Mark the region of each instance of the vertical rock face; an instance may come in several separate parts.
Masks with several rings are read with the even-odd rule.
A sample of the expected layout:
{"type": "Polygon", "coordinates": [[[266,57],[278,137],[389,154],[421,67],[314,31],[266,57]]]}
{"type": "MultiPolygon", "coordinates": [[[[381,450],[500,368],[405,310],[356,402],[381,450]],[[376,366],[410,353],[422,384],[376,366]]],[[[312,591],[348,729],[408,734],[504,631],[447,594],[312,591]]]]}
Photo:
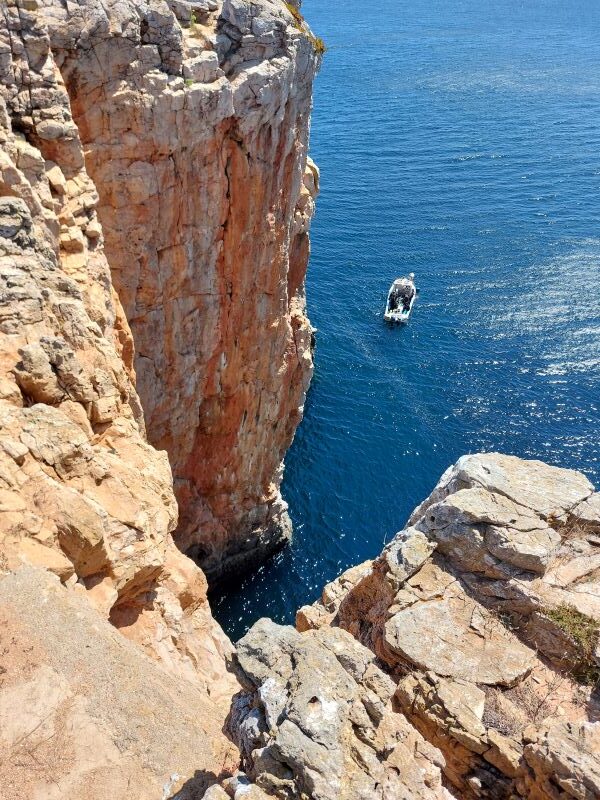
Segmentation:
{"type": "Polygon", "coordinates": [[[281,0],[202,2],[100,2],[81,0],[67,9],[51,1],[45,9],[52,45],[68,88],[89,171],[99,192],[98,214],[104,228],[105,247],[115,285],[133,333],[138,390],[144,409],[149,441],[169,454],[181,514],[176,538],[181,549],[195,557],[212,579],[247,567],[285,542],[290,534],[289,518],[279,492],[282,459],[299,421],[312,369],[310,325],[305,315],[304,278],[308,256],[308,229],[318,182],[317,169],[306,159],[312,84],[318,61],[310,32],[281,0]]]}
{"type": "Polygon", "coordinates": [[[230,693],[233,681],[224,675],[224,663],[232,647],[210,615],[203,573],[175,547],[171,535],[178,518],[167,456],[146,443],[141,407],[133,383],[131,333],[113,290],[97,213],[98,193],[85,168],[83,150],[41,11],[33,0],[11,1],[0,10],[0,366],[0,569],[14,570],[25,564],[47,568],[93,605],[172,672],[198,680],[216,696],[230,693]]]}
{"type": "Polygon", "coordinates": [[[282,3],[105,1],[7,0],[0,8],[0,633],[0,785],[6,798],[73,796],[98,800],[117,796],[197,798],[218,776],[239,766],[239,753],[223,730],[237,682],[228,669],[233,647],[210,615],[205,574],[173,544],[178,512],[169,458],[146,441],[167,447],[175,468],[185,549],[202,550],[214,575],[265,553],[285,538],[289,525],[278,490],[280,461],[298,420],[311,369],[310,326],[304,314],[303,280],[308,252],[307,232],[319,175],[306,159],[311,83],[317,61],[309,33],[282,3]],[[149,422],[147,427],[135,383],[136,364],[149,422]]]}

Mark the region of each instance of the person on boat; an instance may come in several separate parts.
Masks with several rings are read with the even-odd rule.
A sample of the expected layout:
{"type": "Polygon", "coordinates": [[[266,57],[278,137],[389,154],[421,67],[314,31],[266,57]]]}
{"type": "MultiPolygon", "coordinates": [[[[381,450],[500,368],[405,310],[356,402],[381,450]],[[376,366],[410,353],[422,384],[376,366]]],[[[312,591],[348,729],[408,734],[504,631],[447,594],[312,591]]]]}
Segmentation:
{"type": "Polygon", "coordinates": [[[395,310],[399,307],[402,302],[403,306],[404,304],[405,293],[407,288],[400,279],[394,282],[390,296],[390,302],[389,304],[391,312],[395,310]]]}
{"type": "Polygon", "coordinates": [[[406,278],[398,279],[394,282],[389,300],[389,311],[395,311],[401,306],[404,311],[408,311],[415,292],[414,280],[414,273],[410,273],[407,280],[406,278]]]}
{"type": "Polygon", "coordinates": [[[413,283],[405,280],[398,288],[399,299],[402,303],[403,310],[407,312],[410,308],[410,304],[414,295],[415,291],[413,283]]]}
{"type": "Polygon", "coordinates": [[[390,311],[395,311],[398,307],[401,297],[400,288],[394,285],[390,294],[389,303],[389,307],[390,311]]]}
{"type": "Polygon", "coordinates": [[[414,295],[415,291],[414,287],[412,285],[408,285],[404,287],[402,298],[403,308],[406,312],[410,309],[410,305],[414,295]]]}

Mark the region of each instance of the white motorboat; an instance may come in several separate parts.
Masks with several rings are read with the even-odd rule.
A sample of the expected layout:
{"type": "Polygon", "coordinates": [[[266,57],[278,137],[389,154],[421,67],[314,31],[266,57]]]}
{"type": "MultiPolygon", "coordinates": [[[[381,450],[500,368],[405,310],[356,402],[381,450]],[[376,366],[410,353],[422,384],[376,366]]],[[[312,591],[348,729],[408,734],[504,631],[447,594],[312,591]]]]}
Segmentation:
{"type": "Polygon", "coordinates": [[[398,278],[392,284],[389,290],[384,315],[384,319],[388,322],[405,323],[409,320],[418,290],[414,282],[415,274],[411,273],[406,277],[398,278]]]}

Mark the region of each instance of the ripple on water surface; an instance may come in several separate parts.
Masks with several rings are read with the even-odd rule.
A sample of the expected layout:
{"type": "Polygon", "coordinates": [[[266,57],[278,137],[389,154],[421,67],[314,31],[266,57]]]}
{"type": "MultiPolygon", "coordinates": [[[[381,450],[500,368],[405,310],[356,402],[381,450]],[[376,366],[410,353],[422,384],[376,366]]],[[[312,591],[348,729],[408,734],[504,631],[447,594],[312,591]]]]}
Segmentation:
{"type": "Polygon", "coordinates": [[[313,253],[307,286],[310,317],[319,330],[315,377],[306,406],[306,415],[287,458],[284,490],[295,526],[294,544],[230,592],[213,597],[215,613],[233,639],[264,614],[290,623],[298,606],[316,599],[323,585],[346,567],[377,554],[450,463],[466,451],[499,450],[580,469],[600,483],[600,251],[598,202],[600,183],[600,6],[593,0],[482,3],[478,0],[381,0],[376,5],[348,0],[342,6],[318,0],[304,0],[303,12],[330,47],[316,85],[311,150],[322,171],[322,191],[313,228],[313,253]],[[383,325],[381,309],[391,279],[414,269],[421,291],[411,323],[402,330],[383,325]]]}

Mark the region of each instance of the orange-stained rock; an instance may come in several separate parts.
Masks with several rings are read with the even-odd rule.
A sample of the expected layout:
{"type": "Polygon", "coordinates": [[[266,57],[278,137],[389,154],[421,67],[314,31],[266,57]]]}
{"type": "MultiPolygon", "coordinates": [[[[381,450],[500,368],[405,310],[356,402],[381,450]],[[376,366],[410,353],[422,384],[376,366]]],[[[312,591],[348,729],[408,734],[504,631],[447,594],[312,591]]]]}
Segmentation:
{"type": "MultiPolygon", "coordinates": [[[[162,1],[146,5],[127,0],[106,11],[91,0],[80,0],[77,15],[52,2],[46,11],[52,44],[68,87],[73,113],[85,149],[86,165],[99,193],[99,209],[112,276],[135,340],[135,369],[150,442],[169,453],[180,511],[176,542],[200,563],[211,581],[248,568],[288,541],[292,528],[280,491],[282,461],[300,418],[312,371],[312,330],[305,313],[304,280],[309,252],[308,230],[318,186],[318,170],[307,158],[312,82],[319,61],[309,30],[296,22],[283,0],[225,0],[200,6],[183,2],[170,3],[180,21],[162,1]],[[79,38],[82,22],[87,22],[85,41],[79,38]]],[[[79,240],[71,235],[64,243],[77,259],[79,240]]]]}
{"type": "Polygon", "coordinates": [[[288,538],[291,526],[279,491],[282,459],[299,420],[312,369],[310,325],[305,315],[304,281],[318,172],[306,158],[312,81],[318,60],[309,33],[279,0],[206,2],[169,1],[7,0],[0,12],[0,532],[0,607],[5,636],[0,693],[2,793],[8,797],[198,797],[213,780],[238,768],[240,755],[222,731],[238,682],[228,669],[233,646],[210,615],[205,575],[172,541],[179,517],[172,479],[182,509],[179,544],[203,561],[214,577],[263,557],[288,538]]]}
{"type": "MultiPolygon", "coordinates": [[[[61,3],[36,4],[35,0],[7,0],[0,17],[0,366],[0,569],[11,571],[25,565],[44,567],[74,591],[83,591],[102,616],[111,620],[173,674],[192,678],[205,693],[230,695],[237,685],[225,669],[232,646],[212,618],[206,596],[206,581],[200,570],[175,547],[171,536],[178,518],[167,454],[154,449],[146,440],[142,410],[133,382],[131,333],[113,288],[97,213],[98,191],[85,169],[82,143],[71,114],[70,102],[43,19],[63,12],[61,3]]],[[[85,30],[84,20],[72,12],[70,24],[85,30]]],[[[82,12],[96,5],[81,3],[82,12]]],[[[229,700],[221,706],[224,719],[229,700]]]]}

